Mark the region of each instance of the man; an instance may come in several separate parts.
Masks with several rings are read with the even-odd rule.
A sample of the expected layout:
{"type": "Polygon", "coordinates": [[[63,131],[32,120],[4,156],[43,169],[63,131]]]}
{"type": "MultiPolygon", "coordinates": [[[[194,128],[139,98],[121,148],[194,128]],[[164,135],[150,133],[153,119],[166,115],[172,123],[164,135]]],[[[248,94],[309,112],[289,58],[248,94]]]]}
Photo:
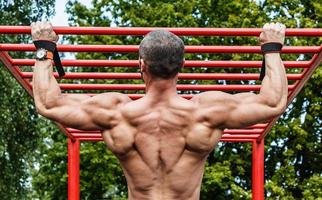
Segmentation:
{"type": "MultiPolygon", "coordinates": [[[[245,93],[232,95],[218,91],[206,92],[196,95],[190,100],[182,99],[177,93],[176,86],[178,71],[184,66],[184,45],[181,39],[168,31],[159,30],[148,33],[140,44],[139,53],[140,57],[139,61],[143,79],[146,85],[146,96],[133,102],[126,94],[116,93],[103,93],[90,98],[86,95],[62,94],[60,89],[53,75],[52,59],[37,60],[34,68],[33,89],[37,111],[42,115],[69,127],[87,130],[101,130],[106,145],[119,159],[127,180],[129,199],[134,200],[142,200],[146,199],[157,200],[194,200],[199,199],[200,188],[206,159],[209,154],[217,144],[225,128],[239,128],[244,127],[268,120],[281,114],[285,109],[287,97],[287,81],[284,67],[278,52],[270,52],[265,54],[266,64],[266,74],[259,94],[245,93]]],[[[285,26],[278,23],[265,24],[260,39],[261,44],[273,42],[283,44],[285,35],[285,26]]],[[[32,23],[32,36],[34,41],[43,40],[57,41],[57,37],[50,23],[42,22],[32,23]]]]}

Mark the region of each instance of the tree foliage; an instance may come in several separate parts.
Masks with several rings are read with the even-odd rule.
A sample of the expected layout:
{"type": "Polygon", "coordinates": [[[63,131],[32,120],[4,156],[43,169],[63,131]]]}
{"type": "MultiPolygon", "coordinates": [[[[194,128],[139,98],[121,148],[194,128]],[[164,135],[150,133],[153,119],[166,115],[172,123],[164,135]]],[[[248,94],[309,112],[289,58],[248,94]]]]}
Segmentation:
{"type": "MultiPolygon", "coordinates": [[[[30,167],[35,161],[34,152],[38,148],[38,144],[41,140],[38,134],[37,122],[38,116],[35,111],[32,101],[28,95],[4,67],[0,61],[0,151],[0,193],[1,199],[22,199],[26,197],[29,192],[30,184],[30,167]]],[[[0,25],[28,25],[33,21],[44,19],[52,15],[54,11],[52,7],[54,0],[45,0],[41,1],[27,0],[18,0],[14,1],[0,1],[0,25]]],[[[1,43],[14,43],[27,42],[31,39],[27,36],[6,36],[0,35],[0,39],[1,43]]],[[[15,53],[11,56],[22,57],[27,55],[15,53]]]]}

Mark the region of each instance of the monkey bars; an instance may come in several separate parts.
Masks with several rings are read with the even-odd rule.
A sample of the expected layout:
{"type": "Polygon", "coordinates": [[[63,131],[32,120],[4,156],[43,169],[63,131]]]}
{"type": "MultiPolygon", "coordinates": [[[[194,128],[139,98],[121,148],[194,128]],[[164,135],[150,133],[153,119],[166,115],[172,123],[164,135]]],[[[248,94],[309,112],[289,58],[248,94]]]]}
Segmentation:
{"type": "MultiPolygon", "coordinates": [[[[59,83],[61,89],[66,93],[77,91],[93,96],[93,91],[112,91],[117,90],[122,92],[126,91],[133,100],[143,97],[145,86],[141,84],[132,84],[98,83],[97,80],[113,80],[118,79],[133,80],[142,78],[139,73],[84,72],[67,72],[65,76],[59,79],[72,81],[76,79],[78,83],[59,83]],[[92,79],[92,83],[79,83],[84,80],[92,79]]],[[[228,142],[249,142],[253,143],[252,164],[252,180],[253,200],[264,200],[264,138],[278,118],[276,118],[266,123],[240,129],[226,129],[221,141],[228,142]]],[[[184,98],[190,98],[196,93],[211,90],[234,92],[246,91],[255,92],[260,90],[260,84],[255,84],[259,77],[259,73],[179,73],[179,80],[195,80],[252,81],[247,84],[215,84],[211,85],[203,84],[178,84],[177,88],[184,98]]],[[[322,46],[316,46],[285,46],[282,50],[282,54],[309,54],[314,56],[307,60],[283,61],[286,68],[298,69],[296,73],[288,73],[289,86],[288,105],[294,99],[316,68],[320,65],[322,58],[322,46]]],[[[75,200],[79,199],[79,153],[81,141],[102,141],[100,131],[84,131],[66,127],[58,124],[58,127],[68,136],[68,191],[69,199],[75,200]]],[[[9,71],[32,97],[32,85],[31,80],[33,72],[21,70],[25,66],[33,66],[35,61],[31,59],[13,58],[7,53],[11,51],[36,51],[33,44],[0,44],[0,60],[9,71]]],[[[163,28],[181,36],[259,36],[262,30],[255,28],[163,28]]],[[[55,32],[59,34],[86,35],[143,35],[158,28],[116,28],[94,27],[54,27],[55,32]]],[[[81,45],[58,45],[58,51],[63,52],[138,53],[138,45],[97,45],[83,44],[81,45]]],[[[114,67],[133,68],[138,68],[138,60],[86,60],[62,59],[62,63],[65,68],[75,67],[90,68],[114,67]]],[[[205,61],[197,60],[186,60],[185,68],[236,68],[240,69],[255,68],[261,68],[262,61],[247,61],[209,60],[205,61]]],[[[185,46],[185,52],[194,54],[213,53],[246,53],[257,54],[261,53],[259,46],[185,46]]],[[[286,29],[286,36],[322,37],[322,29],[286,29]]],[[[0,26],[0,34],[30,34],[30,26],[0,26]]]]}

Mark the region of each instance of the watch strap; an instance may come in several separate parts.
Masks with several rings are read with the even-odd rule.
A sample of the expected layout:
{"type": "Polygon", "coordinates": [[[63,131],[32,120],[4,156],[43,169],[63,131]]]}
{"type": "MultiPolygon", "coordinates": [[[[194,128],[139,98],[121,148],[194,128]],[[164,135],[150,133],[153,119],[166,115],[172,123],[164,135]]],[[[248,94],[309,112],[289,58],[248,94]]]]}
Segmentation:
{"type": "Polygon", "coordinates": [[[53,60],[54,56],[54,53],[50,51],[47,51],[47,53],[46,58],[49,59],[53,60]]]}

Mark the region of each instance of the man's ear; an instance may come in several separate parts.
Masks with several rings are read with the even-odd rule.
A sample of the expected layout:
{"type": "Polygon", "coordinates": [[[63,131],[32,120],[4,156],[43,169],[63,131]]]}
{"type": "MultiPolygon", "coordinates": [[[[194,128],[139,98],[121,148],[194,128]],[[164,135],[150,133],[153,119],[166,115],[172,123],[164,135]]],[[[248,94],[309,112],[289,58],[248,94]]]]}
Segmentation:
{"type": "Polygon", "coordinates": [[[183,59],[182,68],[184,68],[185,64],[185,58],[183,59]]]}
{"type": "Polygon", "coordinates": [[[139,64],[141,72],[146,72],[146,64],[145,64],[143,59],[139,59],[139,64]]]}

